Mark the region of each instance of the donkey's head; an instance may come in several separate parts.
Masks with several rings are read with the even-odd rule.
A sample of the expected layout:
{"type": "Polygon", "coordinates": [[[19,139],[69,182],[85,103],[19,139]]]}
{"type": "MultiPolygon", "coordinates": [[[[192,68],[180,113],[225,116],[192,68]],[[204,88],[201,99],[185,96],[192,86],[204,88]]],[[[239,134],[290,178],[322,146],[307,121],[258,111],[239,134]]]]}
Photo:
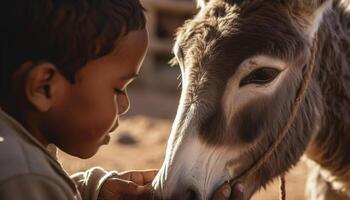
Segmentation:
{"type": "MultiPolygon", "coordinates": [[[[260,157],[276,139],[289,119],[294,102],[303,79],[303,74],[311,59],[312,41],[318,31],[324,12],[331,7],[331,0],[212,0],[199,2],[202,10],[179,30],[174,51],[182,71],[182,94],[177,114],[169,140],[164,163],[153,184],[157,197],[164,199],[184,199],[188,198],[209,199],[217,187],[230,180],[234,180],[260,157]]],[[[248,178],[243,176],[241,180],[245,186],[247,198],[273,178],[284,173],[299,160],[315,130],[320,113],[319,90],[316,81],[312,80],[297,117],[282,144],[263,166],[254,174],[248,178]]]]}

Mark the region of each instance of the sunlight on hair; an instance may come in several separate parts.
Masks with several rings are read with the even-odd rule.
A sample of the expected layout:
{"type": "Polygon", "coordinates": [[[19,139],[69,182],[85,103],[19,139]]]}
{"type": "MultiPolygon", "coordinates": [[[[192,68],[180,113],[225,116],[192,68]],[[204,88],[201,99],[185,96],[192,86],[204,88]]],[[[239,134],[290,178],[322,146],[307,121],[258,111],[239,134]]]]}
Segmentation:
{"type": "Polygon", "coordinates": [[[197,6],[201,8],[205,7],[205,5],[207,1],[205,0],[197,0],[197,6]]]}

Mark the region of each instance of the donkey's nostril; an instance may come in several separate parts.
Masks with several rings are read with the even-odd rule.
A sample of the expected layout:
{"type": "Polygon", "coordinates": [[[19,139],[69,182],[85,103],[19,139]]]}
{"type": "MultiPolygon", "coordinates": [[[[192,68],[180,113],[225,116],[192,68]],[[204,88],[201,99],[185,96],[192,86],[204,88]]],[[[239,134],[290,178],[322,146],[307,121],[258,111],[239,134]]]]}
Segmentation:
{"type": "Polygon", "coordinates": [[[198,200],[198,196],[196,191],[191,189],[190,188],[187,192],[187,193],[186,197],[187,196],[186,200],[198,200]]]}

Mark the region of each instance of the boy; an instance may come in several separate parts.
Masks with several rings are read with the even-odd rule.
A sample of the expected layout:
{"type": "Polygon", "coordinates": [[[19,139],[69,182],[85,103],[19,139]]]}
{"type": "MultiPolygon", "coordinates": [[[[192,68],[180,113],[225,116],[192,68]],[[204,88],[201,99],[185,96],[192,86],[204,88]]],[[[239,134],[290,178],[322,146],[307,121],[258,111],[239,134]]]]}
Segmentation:
{"type": "MultiPolygon", "coordinates": [[[[147,48],[148,39],[142,5],[136,0],[42,0],[38,1],[22,0],[11,0],[1,11],[2,16],[1,31],[0,84],[1,90],[0,107],[0,199],[24,199],[28,200],[55,199],[137,199],[150,197],[151,191],[150,184],[155,176],[156,170],[126,172],[122,173],[107,172],[100,168],[96,168],[68,177],[55,157],[48,152],[49,144],[53,144],[68,154],[81,158],[88,158],[94,155],[101,145],[108,144],[110,135],[118,126],[118,117],[128,111],[129,103],[126,88],[137,76],[147,48]]],[[[231,189],[227,186],[216,194],[218,199],[223,197],[224,191],[231,189]]]]}

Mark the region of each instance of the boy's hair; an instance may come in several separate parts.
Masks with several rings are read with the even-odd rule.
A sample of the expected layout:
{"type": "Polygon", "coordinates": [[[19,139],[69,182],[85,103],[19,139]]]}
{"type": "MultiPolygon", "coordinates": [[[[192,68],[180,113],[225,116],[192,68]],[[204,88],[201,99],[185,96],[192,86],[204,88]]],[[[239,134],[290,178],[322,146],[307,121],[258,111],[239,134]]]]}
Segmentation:
{"type": "Polygon", "coordinates": [[[6,2],[11,5],[6,6],[2,5],[1,14],[1,20],[3,21],[0,26],[1,35],[0,62],[0,82],[1,96],[9,94],[10,89],[11,77],[16,70],[26,61],[39,62],[49,62],[54,64],[57,68],[69,81],[74,82],[75,73],[89,61],[107,54],[113,50],[117,39],[131,31],[145,29],[145,22],[144,9],[138,0],[27,0],[11,0],[6,2]]]}

